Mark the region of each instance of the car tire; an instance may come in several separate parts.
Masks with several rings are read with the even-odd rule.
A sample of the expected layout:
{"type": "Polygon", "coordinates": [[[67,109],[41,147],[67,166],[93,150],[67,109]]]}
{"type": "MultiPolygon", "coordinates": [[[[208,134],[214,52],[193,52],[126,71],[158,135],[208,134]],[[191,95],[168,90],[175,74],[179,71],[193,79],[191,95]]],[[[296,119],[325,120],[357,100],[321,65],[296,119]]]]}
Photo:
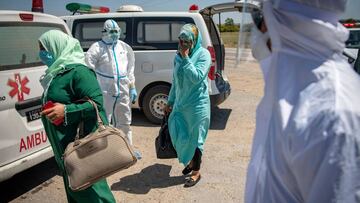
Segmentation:
{"type": "Polygon", "coordinates": [[[170,90],[170,86],[164,85],[159,85],[152,87],[145,93],[142,105],[142,108],[145,115],[149,121],[156,124],[160,124],[161,123],[164,111],[163,110],[164,107],[167,103],[168,95],[170,90]]]}

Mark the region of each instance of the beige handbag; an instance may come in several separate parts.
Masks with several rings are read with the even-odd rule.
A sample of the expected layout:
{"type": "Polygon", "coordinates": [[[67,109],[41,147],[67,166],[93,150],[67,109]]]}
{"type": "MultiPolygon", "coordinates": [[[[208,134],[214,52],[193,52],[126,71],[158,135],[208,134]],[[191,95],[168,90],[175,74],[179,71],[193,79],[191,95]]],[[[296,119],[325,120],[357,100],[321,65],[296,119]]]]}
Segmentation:
{"type": "Polygon", "coordinates": [[[73,191],[79,191],[88,188],[94,183],[111,175],[121,170],[128,168],[136,163],[137,159],[131,146],[125,137],[125,134],[120,130],[108,125],[104,125],[99,115],[97,105],[91,100],[86,100],[93,105],[96,111],[98,124],[98,129],[94,132],[87,135],[86,137],[79,139],[83,133],[83,121],[79,126],[77,135],[74,142],[68,144],[63,156],[65,169],[68,176],[69,186],[73,191]]]}

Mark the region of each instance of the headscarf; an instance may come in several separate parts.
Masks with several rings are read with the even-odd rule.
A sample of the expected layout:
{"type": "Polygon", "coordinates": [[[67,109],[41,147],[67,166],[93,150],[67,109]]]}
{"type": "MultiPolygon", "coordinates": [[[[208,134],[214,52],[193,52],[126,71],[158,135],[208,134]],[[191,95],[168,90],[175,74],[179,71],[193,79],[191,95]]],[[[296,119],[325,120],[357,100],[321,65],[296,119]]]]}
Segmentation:
{"type": "Polygon", "coordinates": [[[189,57],[191,58],[192,55],[201,47],[202,41],[201,35],[198,28],[193,24],[185,24],[181,29],[179,34],[179,38],[189,41],[191,41],[193,45],[190,49],[189,52],[190,52],[189,57]]]}
{"type": "MultiPolygon", "coordinates": [[[[195,24],[185,24],[181,29],[179,35],[178,34],[179,39],[185,40],[186,41],[190,41],[192,42],[192,46],[189,50],[189,52],[188,57],[191,58],[194,56],[197,51],[202,50],[200,49],[202,46],[202,41],[201,34],[195,24]]],[[[179,86],[183,86],[184,77],[183,73],[183,69],[181,69],[178,74],[179,82],[179,86]]],[[[181,63],[180,61],[184,59],[178,54],[177,54],[174,60],[179,62],[177,63],[181,63]]],[[[180,42],[179,45],[180,47],[180,42]]]]}
{"type": "Polygon", "coordinates": [[[51,53],[55,60],[53,64],[45,71],[45,75],[43,75],[40,81],[44,89],[44,94],[46,95],[48,87],[49,87],[52,80],[60,70],[64,69],[67,65],[72,64],[82,64],[86,66],[84,54],[82,49],[78,40],[68,35],[61,31],[57,30],[51,30],[46,32],[40,36],[39,41],[46,50],[51,53]]]}

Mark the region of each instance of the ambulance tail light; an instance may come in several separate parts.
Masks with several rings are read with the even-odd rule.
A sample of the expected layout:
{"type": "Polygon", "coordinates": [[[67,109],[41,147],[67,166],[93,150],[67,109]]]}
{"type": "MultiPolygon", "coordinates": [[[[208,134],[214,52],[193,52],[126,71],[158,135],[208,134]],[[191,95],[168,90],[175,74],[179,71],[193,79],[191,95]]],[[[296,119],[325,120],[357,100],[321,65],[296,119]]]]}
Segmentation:
{"type": "Polygon", "coordinates": [[[211,59],[211,64],[210,69],[208,75],[209,79],[214,80],[215,80],[216,76],[216,62],[215,51],[213,47],[212,46],[208,46],[207,48],[210,53],[211,59]]]}
{"type": "Polygon", "coordinates": [[[32,12],[39,12],[43,13],[43,1],[41,0],[32,0],[32,12]]]}
{"type": "Polygon", "coordinates": [[[19,16],[22,21],[33,21],[33,16],[34,18],[33,14],[25,13],[20,13],[19,16]]]}

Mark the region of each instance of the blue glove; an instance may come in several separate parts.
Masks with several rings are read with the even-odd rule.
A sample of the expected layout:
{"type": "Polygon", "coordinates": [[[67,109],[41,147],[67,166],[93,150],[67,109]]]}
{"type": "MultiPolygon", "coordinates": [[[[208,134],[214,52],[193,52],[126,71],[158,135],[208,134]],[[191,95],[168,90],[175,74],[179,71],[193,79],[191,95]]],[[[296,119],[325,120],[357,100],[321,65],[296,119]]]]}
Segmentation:
{"type": "Polygon", "coordinates": [[[131,88],[130,91],[130,98],[133,104],[135,102],[137,97],[137,93],[135,88],[131,88]]]}

